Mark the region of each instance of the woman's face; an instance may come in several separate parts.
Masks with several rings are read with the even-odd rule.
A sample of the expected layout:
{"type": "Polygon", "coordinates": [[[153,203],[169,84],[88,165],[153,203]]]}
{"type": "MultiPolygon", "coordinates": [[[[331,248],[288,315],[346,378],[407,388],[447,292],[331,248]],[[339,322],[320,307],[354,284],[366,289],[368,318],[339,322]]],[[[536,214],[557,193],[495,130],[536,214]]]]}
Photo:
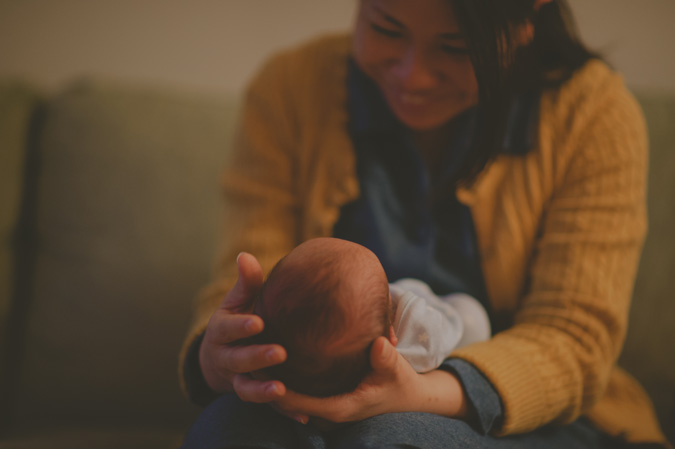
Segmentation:
{"type": "Polygon", "coordinates": [[[413,130],[420,131],[433,130],[445,124],[461,112],[478,103],[478,88],[473,68],[452,9],[448,0],[360,0],[354,39],[354,57],[361,69],[372,78],[381,90],[391,109],[401,122],[413,130]]]}

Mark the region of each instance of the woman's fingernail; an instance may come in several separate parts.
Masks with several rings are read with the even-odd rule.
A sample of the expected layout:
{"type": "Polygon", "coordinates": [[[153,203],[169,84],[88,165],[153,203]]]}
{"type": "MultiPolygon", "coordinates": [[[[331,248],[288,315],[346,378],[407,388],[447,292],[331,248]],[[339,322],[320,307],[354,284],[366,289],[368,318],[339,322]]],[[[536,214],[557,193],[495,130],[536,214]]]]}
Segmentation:
{"type": "Polygon", "coordinates": [[[241,255],[245,253],[244,252],[240,252],[237,256],[236,258],[236,262],[238,262],[240,257],[243,256],[241,255]]]}
{"type": "Polygon", "coordinates": [[[271,349],[266,352],[266,354],[267,360],[270,362],[275,362],[279,361],[279,357],[276,350],[275,349],[271,349]]]}
{"type": "Polygon", "coordinates": [[[273,383],[266,388],[266,392],[269,394],[273,394],[277,395],[280,393],[279,389],[276,384],[273,383]]]}
{"type": "Polygon", "coordinates": [[[389,350],[387,344],[384,344],[381,353],[381,358],[386,358],[389,350]]]}
{"type": "Polygon", "coordinates": [[[308,420],[306,416],[302,415],[292,415],[291,418],[296,421],[303,425],[307,424],[308,420]]]}
{"type": "Polygon", "coordinates": [[[256,326],[256,321],[253,319],[248,319],[245,324],[245,328],[247,331],[251,331],[251,332],[256,330],[257,324],[256,326]]]}

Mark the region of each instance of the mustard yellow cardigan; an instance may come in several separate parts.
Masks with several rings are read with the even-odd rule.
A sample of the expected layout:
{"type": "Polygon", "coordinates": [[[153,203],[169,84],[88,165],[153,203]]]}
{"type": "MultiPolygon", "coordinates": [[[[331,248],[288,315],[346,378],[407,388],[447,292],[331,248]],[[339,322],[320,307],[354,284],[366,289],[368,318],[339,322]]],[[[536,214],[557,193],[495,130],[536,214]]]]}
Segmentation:
{"type": "MultiPolygon", "coordinates": [[[[490,380],[503,401],[505,419],[499,435],[527,432],[549,423],[568,423],[585,414],[601,429],[612,435],[623,434],[629,441],[664,441],[649,399],[635,380],[615,365],[626,333],[628,310],[641,247],[646,231],[645,191],[647,162],[646,130],[641,111],[619,77],[600,61],[587,62],[563,87],[545,92],[541,99],[537,147],[525,156],[501,155],[486,168],[471,187],[459,189],[456,195],[472,211],[489,299],[496,314],[514,325],[490,340],[455,351],[452,355],[472,363],[490,380]]],[[[331,235],[342,205],[359,197],[354,150],[346,129],[346,61],[352,48],[349,36],[327,36],[273,57],[255,77],[246,93],[232,160],[224,176],[225,226],[216,279],[198,298],[195,316],[180,357],[183,364],[188,346],[205,330],[209,317],[236,279],[235,257],[241,250],[257,255],[266,273],[276,261],[305,239],[331,235]]]]}

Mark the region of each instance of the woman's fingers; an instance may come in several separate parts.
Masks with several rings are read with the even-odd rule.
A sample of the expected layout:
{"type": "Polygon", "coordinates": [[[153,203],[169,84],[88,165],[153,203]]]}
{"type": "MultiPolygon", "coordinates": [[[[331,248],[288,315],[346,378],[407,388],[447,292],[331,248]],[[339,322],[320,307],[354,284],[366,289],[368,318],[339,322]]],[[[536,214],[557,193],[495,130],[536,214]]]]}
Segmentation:
{"type": "Polygon", "coordinates": [[[261,266],[255,257],[249,253],[241,252],[237,258],[238,271],[239,275],[235,285],[226,296],[220,307],[233,311],[244,310],[248,309],[263,284],[263,274],[261,266]]]}
{"type": "Polygon", "coordinates": [[[237,263],[239,276],[235,285],[227,294],[210,319],[200,348],[199,359],[203,376],[210,388],[218,392],[230,391],[234,388],[242,399],[257,402],[265,402],[278,399],[279,392],[273,389],[284,386],[280,383],[267,385],[266,389],[259,383],[248,383],[239,374],[255,371],[283,362],[286,358],[286,353],[283,347],[276,345],[252,345],[244,340],[262,332],[264,324],[261,318],[249,313],[263,283],[263,274],[260,264],[253,255],[243,252],[237,258],[237,263]],[[233,385],[236,378],[239,385],[233,385]]]}
{"type": "Polygon", "coordinates": [[[374,373],[379,374],[384,374],[393,373],[396,371],[396,367],[399,360],[399,354],[389,341],[384,337],[378,337],[373,343],[370,354],[370,360],[374,373]]]}
{"type": "Polygon", "coordinates": [[[263,328],[263,321],[257,315],[242,315],[234,314],[222,309],[215,312],[209,327],[210,344],[216,345],[220,348],[217,352],[218,364],[222,370],[234,373],[246,373],[281,363],[286,359],[286,351],[282,346],[274,344],[266,345],[248,345],[236,346],[235,342],[258,334],[263,328]]]}
{"type": "Polygon", "coordinates": [[[281,399],[286,393],[285,385],[278,381],[263,381],[252,379],[246,375],[240,374],[234,377],[233,382],[233,386],[236,393],[242,400],[247,402],[264,403],[275,401],[281,399]]]}
{"type": "Polygon", "coordinates": [[[264,326],[262,319],[256,315],[234,314],[224,309],[218,309],[213,315],[209,324],[209,331],[214,343],[226,345],[257,334],[261,332],[264,326]]]}
{"type": "Polygon", "coordinates": [[[203,376],[209,386],[215,391],[220,392],[231,391],[233,387],[233,379],[235,375],[260,370],[281,363],[286,360],[287,355],[285,350],[282,346],[274,344],[270,345],[231,345],[232,341],[247,337],[257,333],[243,325],[247,319],[232,315],[220,321],[232,324],[223,326],[221,333],[216,331],[222,323],[211,324],[200,347],[199,358],[203,376]]]}
{"type": "Polygon", "coordinates": [[[219,357],[222,361],[221,366],[227,371],[238,374],[251,372],[263,369],[283,362],[286,358],[286,351],[281,345],[251,345],[249,346],[223,346],[219,357]]]}
{"type": "Polygon", "coordinates": [[[287,390],[283,398],[275,402],[276,406],[284,415],[294,418],[308,416],[320,417],[333,422],[341,422],[348,421],[352,415],[356,404],[355,397],[358,393],[348,393],[343,395],[321,398],[309,396],[297,393],[293,391],[287,390]]]}
{"type": "Polygon", "coordinates": [[[373,344],[370,355],[373,371],[354,392],[326,398],[318,398],[304,395],[291,391],[287,391],[284,397],[277,402],[277,406],[289,416],[300,414],[320,417],[333,422],[342,422],[355,420],[374,415],[380,403],[393,395],[387,394],[382,396],[385,391],[394,384],[399,361],[397,351],[385,337],[378,337],[373,344]]]}
{"type": "Polygon", "coordinates": [[[302,424],[307,424],[309,421],[309,416],[305,414],[299,413],[293,413],[285,410],[279,407],[276,403],[272,402],[268,404],[277,412],[302,424]]]}

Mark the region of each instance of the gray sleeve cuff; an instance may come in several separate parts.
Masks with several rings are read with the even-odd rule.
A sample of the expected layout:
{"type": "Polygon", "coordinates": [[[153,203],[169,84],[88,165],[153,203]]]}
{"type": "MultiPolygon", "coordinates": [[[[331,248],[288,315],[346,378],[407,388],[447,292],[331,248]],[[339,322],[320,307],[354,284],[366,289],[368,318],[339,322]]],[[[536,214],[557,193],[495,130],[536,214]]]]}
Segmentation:
{"type": "Polygon", "coordinates": [[[458,378],[464,390],[470,411],[471,418],[468,422],[475,430],[485,435],[500,428],[503,422],[503,407],[501,399],[492,385],[482,373],[473,365],[463,360],[462,359],[446,359],[439,368],[452,373],[458,378]]]}

